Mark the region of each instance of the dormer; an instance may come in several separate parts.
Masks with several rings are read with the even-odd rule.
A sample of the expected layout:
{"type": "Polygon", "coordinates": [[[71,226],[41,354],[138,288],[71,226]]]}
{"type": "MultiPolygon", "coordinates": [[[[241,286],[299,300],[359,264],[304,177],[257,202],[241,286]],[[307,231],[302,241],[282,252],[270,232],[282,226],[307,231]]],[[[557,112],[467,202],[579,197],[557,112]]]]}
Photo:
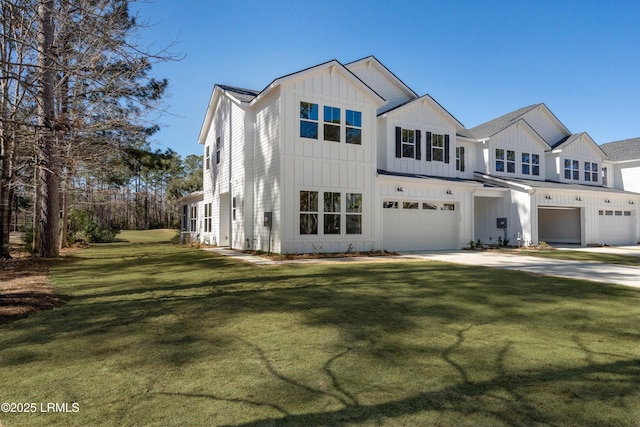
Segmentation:
{"type": "Polygon", "coordinates": [[[603,161],[607,158],[605,153],[601,149],[586,132],[570,135],[556,142],[546,154],[548,167],[546,177],[550,180],[568,183],[596,185],[603,185],[602,178],[602,173],[603,161]]]}

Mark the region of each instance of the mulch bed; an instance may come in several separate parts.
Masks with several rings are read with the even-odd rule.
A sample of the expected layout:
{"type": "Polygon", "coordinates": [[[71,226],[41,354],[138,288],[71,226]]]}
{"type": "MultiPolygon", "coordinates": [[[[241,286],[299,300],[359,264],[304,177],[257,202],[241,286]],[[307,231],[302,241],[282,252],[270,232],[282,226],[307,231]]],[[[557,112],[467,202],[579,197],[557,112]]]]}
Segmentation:
{"type": "Polygon", "coordinates": [[[48,267],[52,260],[22,257],[5,260],[0,260],[0,324],[11,322],[42,310],[49,309],[60,305],[64,302],[55,295],[48,279],[48,267]]]}

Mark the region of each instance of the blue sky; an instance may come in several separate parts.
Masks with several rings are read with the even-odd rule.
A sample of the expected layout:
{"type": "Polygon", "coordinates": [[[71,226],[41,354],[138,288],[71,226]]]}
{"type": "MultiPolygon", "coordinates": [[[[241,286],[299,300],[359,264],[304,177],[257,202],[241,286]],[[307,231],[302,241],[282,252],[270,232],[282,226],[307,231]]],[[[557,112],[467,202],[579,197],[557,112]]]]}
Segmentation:
{"type": "Polygon", "coordinates": [[[197,140],[213,85],[217,83],[261,90],[276,78],[333,59],[346,63],[371,55],[375,56],[419,95],[429,94],[468,128],[522,107],[543,102],[572,133],[587,132],[598,144],[640,136],[640,2],[633,0],[444,1],[360,0],[342,1],[156,0],[146,3],[135,3],[130,10],[139,12],[139,20],[153,25],[140,33],[142,43],[156,50],[175,42],[172,51],[186,56],[182,61],[158,64],[153,68],[156,77],[169,79],[168,113],[159,118],[163,129],[154,137],[155,148],[170,148],[183,155],[203,153],[197,140]]]}

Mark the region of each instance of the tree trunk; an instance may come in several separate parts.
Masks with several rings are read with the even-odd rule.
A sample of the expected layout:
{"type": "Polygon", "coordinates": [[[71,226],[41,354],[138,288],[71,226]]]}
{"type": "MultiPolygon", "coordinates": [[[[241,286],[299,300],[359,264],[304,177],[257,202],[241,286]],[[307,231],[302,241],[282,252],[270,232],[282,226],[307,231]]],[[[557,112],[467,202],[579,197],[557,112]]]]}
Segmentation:
{"type": "Polygon", "coordinates": [[[38,63],[40,74],[40,81],[38,97],[38,123],[41,130],[40,144],[42,156],[39,167],[42,181],[39,195],[42,199],[40,225],[39,223],[40,241],[38,255],[42,257],[57,257],[59,253],[60,184],[58,142],[55,130],[56,125],[55,114],[54,84],[55,72],[54,47],[53,0],[42,0],[38,6],[39,20],[39,48],[38,63]]]}

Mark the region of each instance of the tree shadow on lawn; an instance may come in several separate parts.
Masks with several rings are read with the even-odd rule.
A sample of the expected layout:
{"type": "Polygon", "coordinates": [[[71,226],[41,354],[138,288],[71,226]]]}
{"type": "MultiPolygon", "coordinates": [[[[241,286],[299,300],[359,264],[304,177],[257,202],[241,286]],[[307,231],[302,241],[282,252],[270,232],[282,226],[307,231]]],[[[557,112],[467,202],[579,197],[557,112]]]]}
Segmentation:
{"type": "MultiPolygon", "coordinates": [[[[182,260],[169,253],[132,255],[132,259],[110,258],[99,268],[95,282],[83,262],[60,265],[55,276],[71,278],[87,274],[83,284],[71,283],[62,287],[73,299],[63,307],[11,325],[12,338],[2,340],[5,346],[44,344],[76,336],[97,343],[93,350],[58,356],[81,363],[92,356],[139,347],[129,363],[167,370],[209,358],[212,345],[223,356],[234,357],[240,346],[253,353],[273,380],[251,398],[171,391],[153,392],[217,400],[268,408],[280,415],[252,417],[257,421],[239,425],[338,425],[408,416],[425,411],[479,415],[487,421],[513,425],[573,423],[581,425],[602,425],[605,420],[590,413],[563,418],[558,410],[549,415],[531,395],[543,387],[566,389],[571,401],[610,401],[639,394],[640,360],[619,354],[602,355],[583,342],[568,343],[582,355],[570,366],[532,364],[531,369],[510,370],[505,359],[514,349],[506,340],[513,329],[529,328],[535,341],[547,330],[573,337],[585,332],[611,337],[626,331],[628,341],[640,340],[636,325],[640,293],[628,288],[443,263],[423,262],[405,263],[256,267],[199,251],[182,260]],[[273,319],[301,323],[290,332],[304,348],[314,331],[338,331],[339,343],[327,344],[323,370],[330,385],[321,388],[282,370],[272,361],[267,339],[237,328],[255,318],[252,328],[281,328],[261,322],[273,319]],[[364,365],[371,362],[382,369],[397,370],[419,366],[426,357],[435,358],[435,370],[444,369],[452,379],[447,386],[429,386],[426,378],[422,390],[382,401],[366,397],[366,375],[364,365]],[[131,282],[99,282],[110,275],[136,272],[145,256],[154,262],[155,271],[131,282]],[[294,410],[278,397],[285,392],[317,409],[316,400],[327,399],[342,408],[322,410],[294,410]],[[506,335],[483,343],[466,341],[468,332],[475,327],[492,327],[506,335]],[[474,359],[486,364],[487,378],[479,378],[474,359]],[[153,360],[144,360],[145,354],[158,354],[153,360]],[[128,342],[120,343],[122,335],[130,335],[128,342]]],[[[37,347],[5,355],[2,367],[40,361],[37,347]]],[[[402,390],[389,386],[395,396],[402,390]]]]}

